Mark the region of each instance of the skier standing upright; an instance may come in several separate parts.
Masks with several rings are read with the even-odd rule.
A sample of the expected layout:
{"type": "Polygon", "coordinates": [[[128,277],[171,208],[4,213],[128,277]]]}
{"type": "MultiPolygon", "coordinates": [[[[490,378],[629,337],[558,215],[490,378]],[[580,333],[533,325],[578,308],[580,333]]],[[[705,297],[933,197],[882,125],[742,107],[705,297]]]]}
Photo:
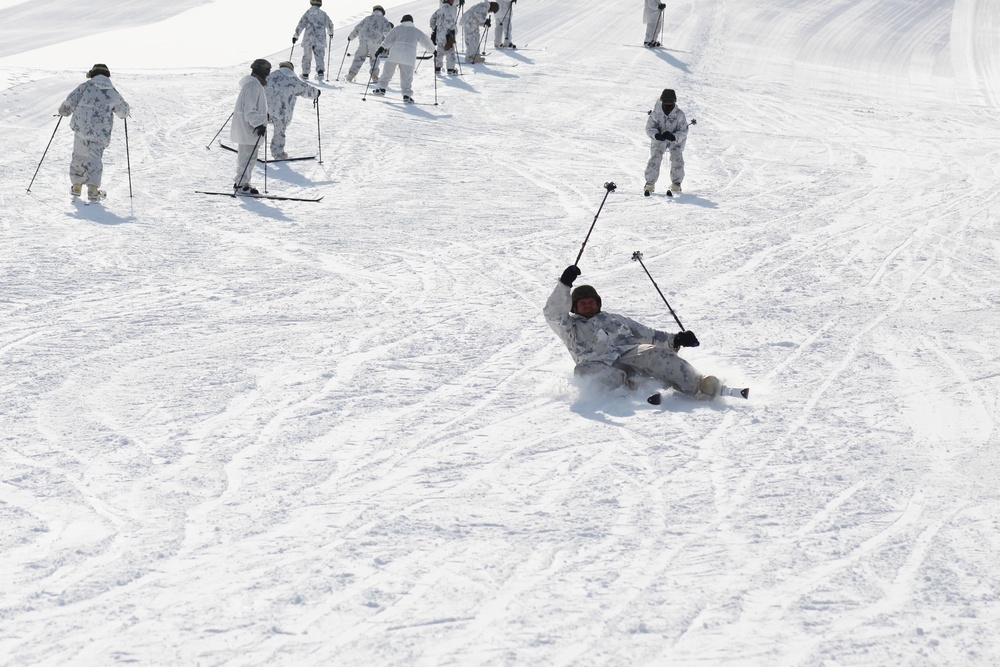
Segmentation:
{"type": "Polygon", "coordinates": [[[643,21],[646,25],[644,41],[644,46],[651,48],[661,46],[661,44],[657,39],[657,34],[662,27],[662,14],[666,4],[658,0],[643,0],[643,21]]]}
{"type": "Polygon", "coordinates": [[[88,80],[74,89],[58,109],[59,116],[73,116],[71,127],[75,133],[73,153],[70,164],[71,194],[75,197],[81,195],[83,185],[87,184],[88,198],[92,201],[97,201],[106,195],[100,188],[103,174],[103,152],[110,142],[113,125],[113,114],[123,119],[129,115],[129,106],[115,88],[110,79],[110,71],[104,63],[94,65],[87,74],[88,80]]]}
{"type": "Polygon", "coordinates": [[[644,377],[655,379],[687,395],[702,398],[713,398],[722,392],[722,385],[715,376],[701,374],[688,362],[677,355],[681,347],[695,347],[700,344],[693,332],[683,331],[673,334],[653,329],[624,316],[602,311],[601,297],[591,285],[581,285],[571,290],[572,284],[581,272],[577,266],[571,265],[565,269],[544,307],[544,316],[550,326],[567,347],[575,363],[574,375],[591,378],[606,388],[631,387],[637,378],[644,377]]]}
{"type": "Polygon", "coordinates": [[[316,100],[322,91],[305,82],[295,75],[294,66],[291,62],[285,61],[279,64],[279,69],[268,75],[265,89],[268,117],[273,126],[270,147],[272,156],[277,159],[284,159],[288,157],[285,149],[286,130],[292,119],[297,96],[316,100]]]}
{"type": "Polygon", "coordinates": [[[499,2],[486,0],[475,5],[464,13],[462,20],[466,51],[467,62],[472,63],[482,62],[484,58],[479,52],[481,38],[480,33],[480,27],[491,27],[489,14],[495,14],[499,9],[499,2]]]}
{"type": "Polygon", "coordinates": [[[233,141],[238,144],[236,177],[234,181],[234,190],[246,194],[259,194],[258,190],[251,185],[251,178],[261,142],[265,136],[268,117],[267,99],[265,89],[271,68],[269,61],[257,58],[251,65],[251,74],[242,78],[240,82],[241,89],[236,101],[232,118],[230,136],[233,141]]]}
{"type": "Polygon", "coordinates": [[[685,173],[683,153],[688,132],[688,123],[684,112],[676,106],[676,92],[672,89],[664,89],[647,119],[645,130],[651,141],[650,148],[650,157],[645,170],[645,197],[653,192],[660,173],[661,164],[665,154],[669,151],[670,159],[671,192],[680,192],[685,173]]]}
{"type": "Polygon", "coordinates": [[[446,61],[449,74],[458,74],[456,67],[456,56],[455,49],[457,22],[454,6],[455,0],[441,0],[441,6],[431,15],[429,23],[431,28],[431,39],[436,46],[434,58],[435,72],[441,72],[442,68],[446,61]]]}
{"type": "Polygon", "coordinates": [[[376,95],[385,95],[387,86],[398,66],[400,73],[400,85],[404,102],[414,102],[412,84],[416,62],[418,45],[426,51],[433,51],[435,46],[428,36],[413,25],[413,17],[408,14],[403,16],[399,25],[390,30],[375,54],[376,58],[385,51],[389,51],[384,70],[378,82],[378,87],[371,92],[376,95]]]}
{"type": "Polygon", "coordinates": [[[309,79],[312,59],[315,54],[317,66],[317,77],[322,80],[328,39],[332,40],[334,33],[334,26],[328,15],[321,8],[323,0],[310,0],[310,7],[301,18],[297,26],[291,42],[295,45],[301,32],[303,37],[302,79],[309,79]]]}
{"type": "Polygon", "coordinates": [[[391,24],[385,17],[385,11],[383,7],[375,4],[371,14],[358,23],[348,37],[349,41],[358,38],[358,45],[355,50],[355,54],[347,76],[348,81],[353,82],[367,58],[371,58],[370,76],[372,81],[377,80],[379,74],[378,59],[373,55],[386,35],[392,28],[391,24]]]}
{"type": "Polygon", "coordinates": [[[499,8],[496,14],[497,22],[494,34],[494,47],[500,49],[508,48],[516,50],[516,46],[511,42],[512,26],[512,16],[513,6],[518,0],[498,0],[498,4],[499,8]]]}

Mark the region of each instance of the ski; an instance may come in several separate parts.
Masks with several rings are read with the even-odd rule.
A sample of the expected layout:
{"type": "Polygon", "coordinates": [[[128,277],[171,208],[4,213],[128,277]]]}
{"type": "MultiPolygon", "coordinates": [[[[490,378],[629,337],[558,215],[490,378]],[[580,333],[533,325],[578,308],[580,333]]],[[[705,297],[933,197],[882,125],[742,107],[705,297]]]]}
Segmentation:
{"type": "MultiPolygon", "coordinates": [[[[313,160],[317,156],[304,156],[300,157],[277,159],[268,159],[268,160],[257,158],[257,162],[266,164],[282,162],[313,160]]],[[[220,141],[219,146],[226,150],[233,152],[238,152],[238,150],[230,146],[223,144],[220,141]]]]}
{"type": "MultiPolygon", "coordinates": [[[[750,387],[740,388],[733,388],[722,386],[719,395],[720,396],[740,397],[747,400],[749,397],[750,387]]],[[[660,391],[651,395],[647,398],[647,402],[653,405],[661,405],[663,395],[660,391]]]]}
{"type": "Polygon", "coordinates": [[[377,99],[385,103],[396,105],[400,105],[407,106],[411,105],[420,106],[442,106],[445,100],[441,100],[437,103],[423,102],[407,102],[402,100],[388,99],[386,97],[378,95],[373,95],[368,99],[377,99]]]}
{"type": "Polygon", "coordinates": [[[195,191],[196,193],[209,195],[224,196],[228,196],[234,198],[240,197],[254,199],[261,199],[285,201],[320,202],[324,197],[314,198],[305,198],[289,197],[266,194],[256,194],[229,192],[195,191]]]}

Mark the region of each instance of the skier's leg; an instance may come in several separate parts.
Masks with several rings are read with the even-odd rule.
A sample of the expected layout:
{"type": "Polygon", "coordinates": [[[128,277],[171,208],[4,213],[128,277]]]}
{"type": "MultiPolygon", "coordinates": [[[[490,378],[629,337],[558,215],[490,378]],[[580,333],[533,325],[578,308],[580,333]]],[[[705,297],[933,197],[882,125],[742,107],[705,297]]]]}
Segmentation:
{"type": "Polygon", "coordinates": [[[101,186],[103,175],[103,155],[106,145],[91,141],[87,142],[89,154],[88,157],[88,172],[87,185],[101,186]]]}
{"type": "Polygon", "coordinates": [[[303,43],[302,70],[302,78],[308,78],[311,70],[313,50],[312,44],[306,42],[303,43]]]}
{"type": "Polygon", "coordinates": [[[413,97],[413,92],[412,86],[414,71],[414,67],[407,65],[401,64],[399,66],[401,91],[404,96],[413,97]]]}
{"type": "Polygon", "coordinates": [[[285,150],[286,133],[287,127],[285,123],[279,119],[274,119],[270,147],[272,157],[279,159],[286,157],[285,150]]]}
{"type": "Polygon", "coordinates": [[[683,146],[675,146],[670,148],[670,171],[671,183],[679,186],[683,181],[685,175],[683,151],[683,146]]]}
{"type": "Polygon", "coordinates": [[[434,63],[435,71],[440,71],[442,67],[443,63],[444,46],[442,42],[441,44],[436,44],[433,59],[434,63]]]}
{"type": "Polygon", "coordinates": [[[358,48],[357,48],[348,72],[347,78],[352,81],[360,71],[368,55],[368,48],[363,44],[359,44],[358,48]]]}
{"type": "Polygon", "coordinates": [[[88,176],[89,151],[86,140],[82,139],[79,134],[75,134],[73,151],[70,163],[69,173],[72,185],[82,185],[87,182],[88,176]]]}
{"type": "Polygon", "coordinates": [[[450,72],[456,68],[456,48],[454,45],[452,48],[445,52],[445,58],[447,66],[448,71],[450,72]]]}
{"type": "Polygon", "coordinates": [[[634,370],[636,374],[653,378],[666,384],[678,391],[692,396],[709,395],[702,388],[702,380],[704,376],[700,373],[688,362],[680,357],[666,344],[654,345],[643,344],[621,356],[618,364],[634,370]]]}
{"type": "Polygon", "coordinates": [[[313,49],[316,57],[317,75],[319,77],[323,77],[326,60],[326,41],[320,40],[313,49]]]}
{"type": "Polygon", "coordinates": [[[397,63],[389,61],[386,63],[382,73],[378,80],[378,88],[382,90],[386,90],[389,82],[392,78],[396,71],[397,63]]]}
{"type": "Polygon", "coordinates": [[[656,40],[656,35],[658,20],[651,22],[646,24],[646,28],[644,40],[644,44],[650,44],[656,40]]]}
{"type": "Polygon", "coordinates": [[[655,184],[659,177],[661,165],[665,151],[665,143],[651,139],[650,152],[650,157],[644,173],[647,184],[655,184]]]}
{"type": "Polygon", "coordinates": [[[478,51],[480,39],[480,35],[478,26],[470,30],[467,27],[464,32],[467,62],[475,62],[478,56],[478,51]]]}
{"type": "Polygon", "coordinates": [[[250,184],[254,166],[259,152],[259,142],[257,145],[251,144],[238,144],[237,163],[236,177],[234,177],[234,185],[240,187],[250,184]]]}
{"type": "Polygon", "coordinates": [[[576,365],[574,369],[574,375],[578,377],[587,378],[603,387],[610,389],[614,389],[624,386],[627,381],[627,375],[625,371],[599,362],[585,362],[576,365]]]}

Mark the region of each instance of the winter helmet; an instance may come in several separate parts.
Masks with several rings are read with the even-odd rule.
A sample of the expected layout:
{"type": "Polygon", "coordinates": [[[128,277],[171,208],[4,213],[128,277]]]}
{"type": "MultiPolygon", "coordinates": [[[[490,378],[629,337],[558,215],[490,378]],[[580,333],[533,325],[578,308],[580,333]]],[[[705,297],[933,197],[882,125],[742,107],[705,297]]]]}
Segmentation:
{"type": "Polygon", "coordinates": [[[286,68],[292,70],[294,73],[294,65],[292,62],[288,61],[281,61],[283,62],[279,63],[279,68],[286,68]]]}
{"type": "Polygon", "coordinates": [[[413,18],[410,14],[406,14],[401,18],[401,22],[413,22],[413,18]]]}
{"type": "Polygon", "coordinates": [[[672,89],[664,89],[659,97],[662,102],[676,103],[677,99],[675,91],[672,89]]]}
{"type": "Polygon", "coordinates": [[[598,308],[598,312],[600,312],[602,304],[601,298],[595,288],[589,285],[581,285],[573,289],[571,296],[571,312],[577,313],[577,305],[578,301],[588,298],[592,298],[596,300],[598,308]]]}
{"type": "Polygon", "coordinates": [[[373,12],[377,11],[381,12],[384,17],[385,13],[385,9],[380,5],[374,5],[372,9],[373,12]]]}
{"type": "Polygon", "coordinates": [[[489,12],[493,13],[497,13],[499,10],[499,6],[498,2],[490,2],[489,7],[489,12]]]}
{"type": "Polygon", "coordinates": [[[267,78],[271,70],[271,66],[270,62],[264,59],[256,59],[251,65],[251,73],[262,77],[263,78],[267,78]]]}
{"type": "Polygon", "coordinates": [[[310,4],[313,6],[317,6],[318,7],[322,6],[322,0],[310,0],[310,4]]]}
{"type": "Polygon", "coordinates": [[[87,74],[87,78],[93,78],[94,76],[101,75],[108,77],[112,76],[106,64],[100,63],[96,63],[87,74]]]}

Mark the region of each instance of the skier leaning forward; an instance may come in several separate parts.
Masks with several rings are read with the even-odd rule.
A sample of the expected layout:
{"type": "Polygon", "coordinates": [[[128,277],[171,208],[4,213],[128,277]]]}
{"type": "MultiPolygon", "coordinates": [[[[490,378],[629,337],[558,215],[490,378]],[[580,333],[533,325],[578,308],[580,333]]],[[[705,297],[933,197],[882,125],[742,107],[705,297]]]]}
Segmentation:
{"type": "Polygon", "coordinates": [[[688,132],[688,124],[685,114],[676,105],[676,95],[673,89],[664,89],[657,103],[648,116],[645,129],[651,140],[650,149],[650,157],[645,170],[645,195],[653,192],[660,173],[661,164],[666,152],[670,154],[670,167],[671,191],[680,192],[685,173],[683,153],[688,132]]]}
{"type": "Polygon", "coordinates": [[[303,81],[295,75],[294,66],[291,62],[285,61],[279,64],[279,68],[268,76],[265,91],[269,121],[274,125],[270,144],[271,154],[274,159],[285,159],[289,156],[285,151],[286,130],[292,119],[297,96],[315,100],[319,98],[321,91],[303,81]]]}
{"type": "Polygon", "coordinates": [[[700,345],[693,332],[684,331],[673,334],[653,329],[624,316],[601,311],[601,297],[590,285],[581,285],[571,291],[572,283],[581,273],[578,267],[572,265],[566,268],[544,307],[544,316],[550,326],[567,347],[575,363],[574,375],[591,378],[606,388],[634,387],[635,378],[643,377],[655,379],[687,395],[699,398],[715,398],[722,389],[720,381],[714,376],[700,374],[690,363],[676,355],[681,347],[700,345]]]}
{"type": "Polygon", "coordinates": [[[71,195],[80,196],[83,184],[87,184],[89,200],[95,201],[104,197],[105,193],[100,189],[103,173],[103,153],[110,142],[113,125],[113,114],[124,119],[129,115],[129,107],[110,81],[110,71],[105,64],[95,64],[87,74],[88,80],[74,89],[58,109],[59,116],[73,116],[71,127],[75,133],[73,153],[70,164],[71,195]]]}
{"type": "Polygon", "coordinates": [[[441,0],[441,5],[431,16],[429,22],[432,31],[431,39],[436,46],[434,58],[435,73],[441,72],[442,66],[446,60],[449,75],[459,74],[456,65],[456,52],[455,45],[456,39],[457,21],[454,6],[455,0],[441,0]]]}
{"type": "Polygon", "coordinates": [[[499,10],[499,3],[494,1],[483,1],[465,12],[461,21],[463,29],[466,49],[466,60],[470,63],[479,63],[485,59],[479,52],[481,38],[480,33],[480,27],[491,27],[489,14],[496,14],[499,10]]]}
{"type": "Polygon", "coordinates": [[[310,7],[301,18],[296,28],[292,41],[294,46],[301,32],[303,37],[302,79],[309,79],[312,59],[315,54],[317,69],[317,79],[323,79],[327,44],[327,39],[332,40],[334,33],[334,26],[328,15],[321,8],[323,0],[310,0],[310,7]]]}
{"type": "Polygon", "coordinates": [[[372,14],[360,21],[349,35],[348,40],[359,40],[352,63],[347,76],[347,81],[354,82],[366,58],[371,58],[372,62],[370,73],[371,81],[377,81],[379,74],[378,59],[373,55],[393,26],[385,17],[385,11],[381,5],[374,5],[372,14]]]}
{"type": "Polygon", "coordinates": [[[384,95],[389,81],[393,76],[398,65],[400,73],[400,85],[404,102],[414,102],[412,84],[417,57],[416,52],[419,45],[426,51],[433,51],[435,46],[424,32],[414,26],[412,16],[408,14],[403,16],[399,25],[389,31],[382,44],[376,52],[376,58],[388,49],[389,54],[382,74],[378,82],[378,88],[372,91],[374,95],[384,95]]]}
{"type": "Polygon", "coordinates": [[[230,131],[231,140],[238,144],[236,177],[234,181],[234,189],[247,194],[259,194],[258,190],[251,185],[251,177],[258,155],[261,141],[265,135],[268,116],[267,97],[264,89],[271,70],[270,61],[258,59],[251,64],[251,74],[242,78],[240,82],[241,89],[234,107],[230,131]]]}

